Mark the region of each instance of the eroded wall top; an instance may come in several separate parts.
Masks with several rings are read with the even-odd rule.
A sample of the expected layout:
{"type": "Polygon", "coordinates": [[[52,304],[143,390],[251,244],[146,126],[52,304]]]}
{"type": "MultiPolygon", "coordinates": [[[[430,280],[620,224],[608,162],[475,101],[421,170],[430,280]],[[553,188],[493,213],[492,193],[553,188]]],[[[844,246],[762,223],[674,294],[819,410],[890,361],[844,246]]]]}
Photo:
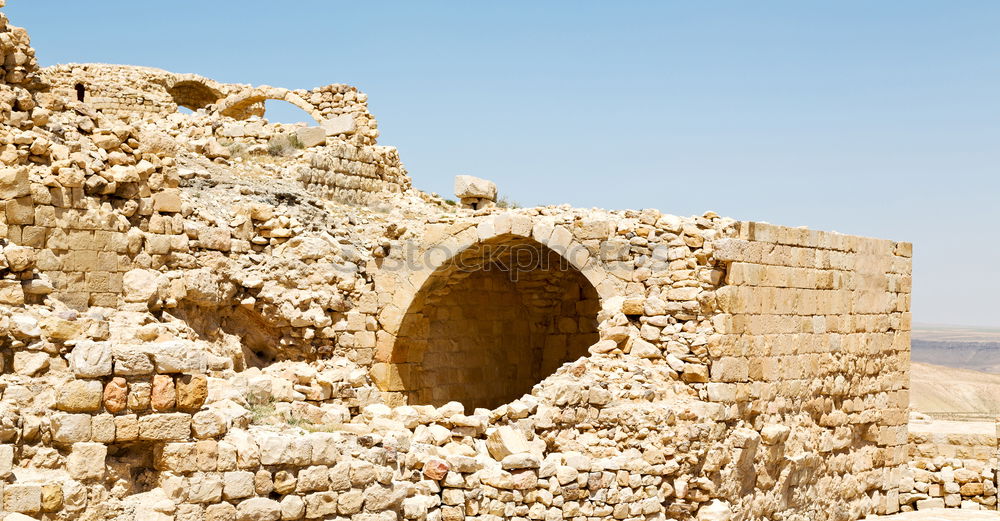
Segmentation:
{"type": "Polygon", "coordinates": [[[182,74],[146,67],[90,63],[86,64],[63,64],[39,70],[40,90],[53,94],[68,102],[76,101],[85,102],[96,109],[123,119],[155,119],[177,113],[181,107],[194,111],[202,110],[242,120],[265,114],[264,102],[268,100],[287,101],[309,114],[328,134],[357,145],[374,145],[378,136],[377,122],[367,109],[367,95],[348,85],[332,84],[309,90],[221,83],[196,74],[182,74]]]}

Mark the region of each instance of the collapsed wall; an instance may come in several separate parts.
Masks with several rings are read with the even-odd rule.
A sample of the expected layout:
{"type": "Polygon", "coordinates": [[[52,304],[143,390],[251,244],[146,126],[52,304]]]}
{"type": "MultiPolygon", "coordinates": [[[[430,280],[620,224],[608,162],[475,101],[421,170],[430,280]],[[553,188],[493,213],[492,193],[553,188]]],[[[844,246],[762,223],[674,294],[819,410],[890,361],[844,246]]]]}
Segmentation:
{"type": "MultiPolygon", "coordinates": [[[[561,207],[466,210],[412,189],[394,148],[376,146],[374,118],[357,116],[353,133],[274,125],[249,115],[264,98],[292,94],[331,120],[337,103],[365,103],[352,87],[305,93],[266,88],[223,93],[192,116],[174,115],[176,95],[148,69],[89,66],[52,67],[38,75],[26,33],[9,27],[0,13],[4,79],[0,91],[4,256],[0,314],[4,333],[0,439],[3,510],[48,519],[308,519],[349,517],[358,521],[497,519],[797,519],[845,521],[898,510],[907,454],[910,244],[723,219],[713,212],[685,219],[653,210],[612,212],[561,207]],[[141,103],[93,77],[108,69],[149,76],[141,103]],[[86,73],[92,98],[74,96],[86,73]],[[295,135],[303,149],[278,150],[295,135]]],[[[184,103],[199,105],[209,97],[189,84],[184,103]]]]}

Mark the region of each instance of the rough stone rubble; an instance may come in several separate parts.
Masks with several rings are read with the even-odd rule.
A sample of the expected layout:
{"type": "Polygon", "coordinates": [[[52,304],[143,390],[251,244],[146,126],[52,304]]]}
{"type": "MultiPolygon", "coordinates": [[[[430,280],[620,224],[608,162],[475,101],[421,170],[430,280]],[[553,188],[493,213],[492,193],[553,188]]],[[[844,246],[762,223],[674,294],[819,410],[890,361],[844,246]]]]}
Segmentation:
{"type": "Polygon", "coordinates": [[[922,506],[905,484],[925,469],[911,465],[907,438],[910,244],[730,220],[712,212],[686,219],[651,210],[608,211],[557,206],[508,210],[495,206],[496,186],[473,178],[457,181],[459,204],[413,189],[395,148],[377,145],[377,125],[358,89],[337,84],[308,91],[220,84],[200,77],[126,66],[70,65],[39,69],[25,32],[0,15],[0,192],[4,200],[0,327],[4,339],[0,407],[0,474],[6,519],[235,520],[323,519],[447,521],[508,519],[850,520],[922,506]],[[262,117],[264,99],[285,99],[317,118],[315,127],[273,124],[262,117]]]}

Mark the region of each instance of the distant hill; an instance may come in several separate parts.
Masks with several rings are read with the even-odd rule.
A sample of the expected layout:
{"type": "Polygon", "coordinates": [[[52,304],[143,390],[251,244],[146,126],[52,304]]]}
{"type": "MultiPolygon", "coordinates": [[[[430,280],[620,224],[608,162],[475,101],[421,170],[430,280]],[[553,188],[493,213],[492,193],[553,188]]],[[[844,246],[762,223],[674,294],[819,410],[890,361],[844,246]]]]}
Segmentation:
{"type": "Polygon", "coordinates": [[[911,358],[914,362],[920,362],[945,366],[1000,374],[1000,330],[993,329],[943,326],[914,326],[911,338],[912,351],[911,358]]]}
{"type": "Polygon", "coordinates": [[[910,400],[912,408],[942,419],[986,419],[1000,416],[1000,375],[915,362],[911,367],[911,389],[910,400]]]}

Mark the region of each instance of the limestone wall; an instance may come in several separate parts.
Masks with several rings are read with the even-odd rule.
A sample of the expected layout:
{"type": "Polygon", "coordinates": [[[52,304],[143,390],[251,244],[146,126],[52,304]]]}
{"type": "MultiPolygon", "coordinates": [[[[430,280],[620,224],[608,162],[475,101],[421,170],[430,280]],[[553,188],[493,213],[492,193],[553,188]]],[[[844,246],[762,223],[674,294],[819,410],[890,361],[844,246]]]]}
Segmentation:
{"type": "Polygon", "coordinates": [[[359,146],[374,145],[378,136],[377,122],[367,109],[367,96],[350,85],[333,84],[309,90],[294,90],[264,86],[256,87],[243,84],[226,84],[193,74],[179,74],[147,67],[101,64],[65,64],[41,69],[38,74],[39,84],[34,88],[68,103],[81,101],[102,112],[125,120],[163,118],[177,113],[179,107],[226,116],[241,120],[265,114],[264,100],[282,100],[297,106],[312,116],[317,125],[323,126],[328,135],[359,146]]]}
{"type": "MultiPolygon", "coordinates": [[[[910,244],[751,223],[741,223],[736,238],[716,242],[715,257],[727,263],[725,286],[715,293],[722,314],[714,318],[717,334],[709,344],[712,383],[707,388],[710,399],[727,405],[735,417],[752,418],[756,425],[776,424],[791,427],[779,453],[795,462],[789,471],[811,475],[826,474],[840,497],[867,497],[891,513],[899,504],[894,482],[907,461],[907,442],[909,342],[910,244]],[[837,458],[841,454],[851,454],[852,458],[837,458]]],[[[758,474],[757,482],[776,486],[769,495],[782,502],[781,474],[758,474]]],[[[810,494],[799,482],[795,494],[810,494]]]]}
{"type": "Polygon", "coordinates": [[[394,147],[378,146],[360,148],[347,143],[334,143],[312,156],[308,166],[298,170],[298,180],[311,191],[321,197],[335,201],[353,204],[386,204],[386,197],[411,189],[411,182],[399,159],[398,151],[394,147]]]}
{"type": "Polygon", "coordinates": [[[177,112],[180,105],[192,110],[202,109],[248,86],[223,84],[192,74],[175,74],[154,68],[103,64],[66,64],[40,69],[39,80],[46,85],[45,91],[59,97],[67,103],[81,101],[107,114],[126,119],[132,117],[145,118],[166,116],[177,112]]]}

